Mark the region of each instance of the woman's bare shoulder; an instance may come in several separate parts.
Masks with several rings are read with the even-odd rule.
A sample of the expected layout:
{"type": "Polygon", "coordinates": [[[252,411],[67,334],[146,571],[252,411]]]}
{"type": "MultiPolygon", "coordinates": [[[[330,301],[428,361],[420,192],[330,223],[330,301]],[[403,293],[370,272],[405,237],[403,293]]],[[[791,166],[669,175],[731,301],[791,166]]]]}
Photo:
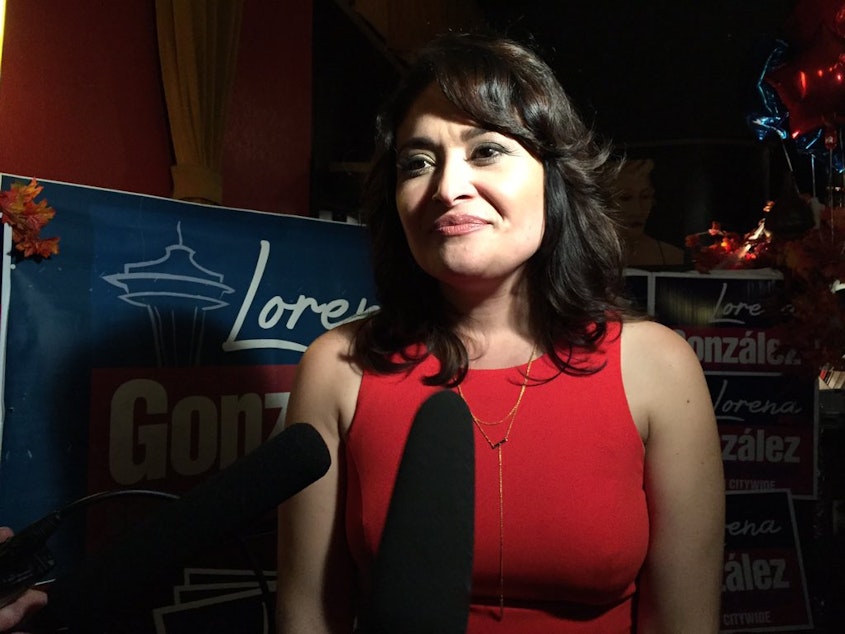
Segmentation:
{"type": "Polygon", "coordinates": [[[691,364],[697,368],[699,364],[694,352],[685,339],[672,329],[653,320],[645,319],[639,320],[624,321],[622,329],[622,338],[623,354],[635,359],[638,365],[646,364],[655,366],[655,369],[672,367],[678,364],[686,365],[691,364]]]}
{"type": "Polygon", "coordinates": [[[353,417],[362,376],[361,369],[354,359],[354,346],[356,334],[361,325],[360,320],[339,326],[322,334],[311,343],[299,362],[288,414],[298,420],[313,421],[343,435],[353,417]]]}
{"type": "Polygon", "coordinates": [[[356,335],[364,320],[357,320],[352,322],[348,322],[325,332],[316,338],[308,347],[303,356],[302,361],[318,363],[333,363],[337,362],[351,364],[354,357],[354,344],[356,335]]]}
{"type": "Polygon", "coordinates": [[[679,334],[667,327],[652,321],[637,321],[624,324],[622,332],[622,367],[623,381],[630,405],[645,440],[652,437],[657,430],[670,428],[679,431],[690,424],[708,428],[712,426],[713,418],[712,404],[702,366],[692,347],[679,334]]]}
{"type": "Polygon", "coordinates": [[[642,412],[651,410],[656,402],[666,400],[668,390],[685,391],[690,382],[703,381],[701,366],[695,353],[683,337],[668,327],[651,320],[637,320],[623,322],[621,341],[621,360],[623,379],[630,403],[642,412]]]}

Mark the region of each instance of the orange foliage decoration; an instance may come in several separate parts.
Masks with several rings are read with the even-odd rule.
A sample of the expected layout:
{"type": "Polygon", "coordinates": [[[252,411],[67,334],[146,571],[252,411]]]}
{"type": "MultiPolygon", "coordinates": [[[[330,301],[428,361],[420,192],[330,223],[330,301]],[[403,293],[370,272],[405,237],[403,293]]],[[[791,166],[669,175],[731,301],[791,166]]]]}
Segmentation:
{"type": "Polygon", "coordinates": [[[805,364],[820,369],[845,370],[845,297],[840,289],[845,277],[845,209],[824,207],[818,225],[797,238],[777,243],[773,251],[774,265],[784,274],[784,291],[793,311],[782,328],[784,342],[798,350],[805,364]]]}
{"type": "Polygon", "coordinates": [[[34,256],[46,258],[59,253],[59,237],[41,239],[40,230],[55,216],[55,211],[48,205],[46,200],[35,201],[43,189],[34,178],[29,184],[13,183],[9,190],[0,192],[0,211],[2,211],[2,222],[12,227],[12,240],[16,249],[26,257],[34,256]]]}
{"type": "Polygon", "coordinates": [[[685,240],[685,245],[693,254],[693,259],[696,269],[703,273],[712,270],[750,268],[750,262],[742,257],[744,238],[737,233],[723,230],[719,222],[713,221],[709,230],[700,233],[688,235],[685,240]]]}

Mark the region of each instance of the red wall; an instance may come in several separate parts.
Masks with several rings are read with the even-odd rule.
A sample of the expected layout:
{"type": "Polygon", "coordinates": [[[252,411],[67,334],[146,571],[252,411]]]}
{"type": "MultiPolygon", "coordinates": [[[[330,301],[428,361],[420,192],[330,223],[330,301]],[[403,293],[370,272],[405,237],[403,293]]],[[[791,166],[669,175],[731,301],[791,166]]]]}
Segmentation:
{"type": "Polygon", "coordinates": [[[245,0],[237,72],[225,139],[223,174],[223,198],[227,206],[301,214],[308,214],[311,159],[312,82],[312,0],[245,0]]]}
{"type": "MultiPolygon", "coordinates": [[[[7,0],[5,37],[0,78],[0,172],[168,197],[173,189],[169,170],[173,160],[158,59],[154,0],[7,0]]],[[[226,136],[223,175],[224,206],[288,213],[307,213],[311,146],[311,1],[245,0],[238,69],[226,136]]]]}

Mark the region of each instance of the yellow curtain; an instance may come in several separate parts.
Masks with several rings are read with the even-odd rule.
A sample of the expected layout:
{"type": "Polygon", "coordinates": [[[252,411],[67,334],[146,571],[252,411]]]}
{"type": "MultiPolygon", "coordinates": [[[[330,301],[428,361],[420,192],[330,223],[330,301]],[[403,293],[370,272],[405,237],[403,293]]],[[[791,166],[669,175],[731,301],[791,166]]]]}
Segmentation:
{"type": "Polygon", "coordinates": [[[222,200],[222,155],[226,116],[235,73],[242,14],[242,0],[155,0],[160,60],[172,140],[176,162],[171,168],[174,186],[173,198],[221,204],[222,200]]]}

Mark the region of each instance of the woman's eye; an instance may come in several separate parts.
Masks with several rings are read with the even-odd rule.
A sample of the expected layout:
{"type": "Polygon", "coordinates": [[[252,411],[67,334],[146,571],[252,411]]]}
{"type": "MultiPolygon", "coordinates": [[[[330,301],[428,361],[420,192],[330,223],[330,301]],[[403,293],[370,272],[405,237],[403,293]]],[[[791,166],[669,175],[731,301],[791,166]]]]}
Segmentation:
{"type": "Polygon", "coordinates": [[[472,160],[483,163],[492,162],[500,156],[505,153],[505,149],[501,145],[488,143],[477,146],[477,147],[473,149],[471,156],[472,160]]]}
{"type": "Polygon", "coordinates": [[[397,162],[397,168],[401,175],[408,177],[419,175],[430,169],[434,166],[433,160],[429,157],[425,155],[421,155],[417,154],[400,158],[397,162]]]}

